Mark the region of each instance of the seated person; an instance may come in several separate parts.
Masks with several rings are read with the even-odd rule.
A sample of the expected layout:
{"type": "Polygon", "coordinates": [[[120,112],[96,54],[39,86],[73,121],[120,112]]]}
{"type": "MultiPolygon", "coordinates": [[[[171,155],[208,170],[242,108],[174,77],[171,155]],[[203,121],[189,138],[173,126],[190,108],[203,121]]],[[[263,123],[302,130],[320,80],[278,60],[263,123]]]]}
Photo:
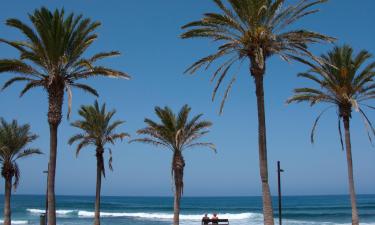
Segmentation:
{"type": "Polygon", "coordinates": [[[213,213],[213,217],[211,218],[212,222],[212,224],[218,224],[218,219],[219,219],[216,213],[213,213]]]}
{"type": "Polygon", "coordinates": [[[202,219],[202,221],[204,225],[208,225],[210,220],[208,216],[207,215],[206,213],[202,219]]]}

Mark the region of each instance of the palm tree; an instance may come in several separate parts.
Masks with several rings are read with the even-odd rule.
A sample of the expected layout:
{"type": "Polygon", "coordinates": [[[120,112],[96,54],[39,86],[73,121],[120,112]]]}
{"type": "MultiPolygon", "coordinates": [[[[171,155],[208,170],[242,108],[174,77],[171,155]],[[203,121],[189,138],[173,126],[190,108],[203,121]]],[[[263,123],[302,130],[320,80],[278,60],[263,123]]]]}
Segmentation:
{"type": "Polygon", "coordinates": [[[0,59],[0,73],[9,72],[17,74],[16,76],[9,80],[4,84],[3,89],[18,81],[25,81],[26,85],[21,92],[21,96],[30,90],[37,87],[42,87],[48,93],[48,121],[50,129],[50,152],[48,180],[48,225],[56,225],[55,192],[55,180],[57,148],[57,132],[62,116],[62,108],[65,91],[68,93],[68,118],[70,113],[72,94],[71,88],[76,88],[81,89],[98,97],[97,91],[88,85],[77,82],[78,80],[96,76],[115,77],[129,79],[128,75],[122,72],[105,67],[96,65],[97,60],[109,57],[119,55],[118,51],[102,52],[88,58],[82,57],[85,52],[97,38],[95,31],[101,24],[93,21],[80,15],[76,16],[72,13],[66,16],[64,10],[56,10],[52,12],[43,7],[29,15],[32,27],[17,19],[8,19],[5,23],[9,26],[17,29],[23,33],[25,40],[21,41],[9,41],[1,39],[0,41],[13,47],[19,51],[20,55],[19,59],[0,59]]]}
{"type": "MultiPolygon", "coordinates": [[[[257,99],[258,121],[258,132],[260,171],[262,185],[264,224],[269,225],[274,225],[272,204],[268,180],[265,113],[263,80],[266,70],[266,60],[276,54],[286,61],[296,60],[304,63],[306,58],[315,58],[308,49],[308,44],[335,40],[333,38],[317,33],[302,29],[292,30],[286,28],[305,16],[320,10],[310,8],[326,1],[327,0],[302,0],[297,4],[284,7],[286,0],[227,0],[228,5],[221,0],[212,0],[219,9],[219,13],[205,13],[202,19],[186,24],[182,28],[188,30],[180,36],[185,39],[190,38],[206,38],[221,43],[216,52],[201,59],[190,66],[186,71],[192,74],[203,67],[207,70],[214,61],[223,60],[213,74],[211,81],[216,80],[212,98],[214,100],[218,90],[232,67],[236,65],[240,66],[245,60],[249,60],[250,73],[255,82],[255,91],[257,99]]],[[[233,73],[224,93],[220,108],[220,114],[223,110],[224,104],[235,81],[237,74],[233,73]]]]}
{"type": "Polygon", "coordinates": [[[18,125],[17,121],[13,120],[11,123],[7,123],[2,117],[0,120],[0,154],[1,174],[5,181],[5,188],[4,217],[4,225],[11,225],[11,209],[10,205],[12,184],[13,177],[14,179],[13,188],[16,189],[19,183],[20,176],[20,172],[17,161],[19,159],[34,155],[35,154],[43,154],[37,149],[31,148],[27,148],[27,145],[37,139],[37,135],[31,133],[29,124],[23,125],[18,125]]]}
{"type": "MultiPolygon", "coordinates": [[[[100,206],[101,184],[101,180],[102,176],[105,177],[104,154],[105,147],[108,143],[114,145],[116,140],[120,139],[122,141],[126,137],[130,136],[126,133],[116,133],[115,130],[119,126],[125,122],[118,120],[111,122],[112,119],[116,111],[114,110],[107,112],[105,103],[100,108],[97,101],[95,101],[94,105],[81,106],[79,113],[83,120],[78,120],[72,123],[71,125],[82,130],[83,132],[75,135],[70,138],[69,143],[71,146],[74,142],[78,142],[76,153],[77,157],[82,148],[92,145],[96,147],[97,170],[96,191],[95,212],[94,225],[100,225],[100,206]]],[[[112,152],[110,148],[109,151],[110,156],[108,162],[110,170],[112,170],[112,152]]]]}
{"type": "Polygon", "coordinates": [[[375,61],[365,65],[368,60],[372,57],[370,53],[365,50],[363,50],[356,55],[353,54],[353,49],[347,45],[335,47],[321,58],[325,59],[322,64],[310,63],[311,69],[307,72],[298,74],[300,76],[314,82],[316,87],[299,88],[294,90],[295,95],[288,100],[287,103],[298,102],[309,102],[312,106],[318,103],[323,103],[328,104],[328,107],[322,111],[316,119],[314,123],[311,135],[311,141],[313,144],[315,130],[321,116],[329,109],[336,108],[338,117],[338,126],[342,150],[344,147],[341,129],[341,122],[343,123],[345,132],[345,140],[349,186],[352,210],[352,225],[359,225],[359,220],[356,203],[356,199],[351,148],[350,129],[350,121],[352,114],[352,108],[362,116],[368,131],[368,136],[371,142],[371,133],[375,135],[375,131],[370,121],[363,110],[363,106],[375,109],[375,108],[364,103],[366,100],[375,99],[375,84],[374,80],[375,72],[375,61]]]}
{"type": "Polygon", "coordinates": [[[154,121],[150,119],[145,118],[146,127],[137,131],[138,135],[144,135],[144,137],[132,140],[131,142],[140,142],[157,146],[160,146],[171,150],[173,154],[171,172],[175,187],[174,202],[174,212],[173,225],[179,225],[180,204],[180,200],[183,193],[184,184],[183,183],[183,179],[185,163],[183,155],[184,150],[195,147],[208,147],[216,152],[215,146],[213,143],[203,142],[197,142],[197,140],[209,132],[208,128],[212,126],[211,122],[203,120],[200,120],[203,114],[196,115],[189,121],[189,114],[191,109],[188,105],[184,105],[181,109],[177,116],[173,112],[169,107],[159,108],[161,107],[155,107],[155,114],[160,118],[160,123],[154,121]]]}

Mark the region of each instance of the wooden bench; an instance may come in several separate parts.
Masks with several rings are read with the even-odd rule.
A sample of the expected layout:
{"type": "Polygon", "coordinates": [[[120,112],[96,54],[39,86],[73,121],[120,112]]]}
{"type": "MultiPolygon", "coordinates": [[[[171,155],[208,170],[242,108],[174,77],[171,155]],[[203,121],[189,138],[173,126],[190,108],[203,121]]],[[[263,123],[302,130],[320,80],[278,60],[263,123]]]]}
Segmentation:
{"type": "Polygon", "coordinates": [[[200,224],[204,225],[208,225],[207,224],[211,225],[214,224],[225,225],[229,225],[229,220],[227,219],[214,219],[216,220],[208,219],[202,219],[202,223],[200,224]]]}

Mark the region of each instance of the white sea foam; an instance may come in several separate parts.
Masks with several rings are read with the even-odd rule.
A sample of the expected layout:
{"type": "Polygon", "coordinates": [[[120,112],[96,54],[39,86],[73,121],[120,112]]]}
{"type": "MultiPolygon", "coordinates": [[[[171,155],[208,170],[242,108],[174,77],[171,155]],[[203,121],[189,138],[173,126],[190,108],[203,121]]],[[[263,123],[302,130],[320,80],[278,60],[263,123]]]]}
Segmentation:
{"type": "MultiPolygon", "coordinates": [[[[70,214],[76,212],[76,210],[56,210],[56,214],[61,215],[65,215],[70,214]]],[[[40,214],[45,213],[45,210],[43,209],[27,209],[28,212],[34,214],[40,214]]]]}
{"type": "MultiPolygon", "coordinates": [[[[28,224],[28,221],[24,220],[12,220],[11,223],[14,224],[28,224]]],[[[0,220],[0,224],[3,224],[5,222],[2,220],[0,220]]]]}
{"type": "Polygon", "coordinates": [[[38,214],[45,213],[45,210],[37,209],[27,209],[27,211],[34,214],[38,214]]]}
{"type": "MultiPolygon", "coordinates": [[[[148,213],[140,212],[136,213],[120,212],[102,212],[99,214],[103,217],[131,217],[147,219],[159,219],[161,220],[170,219],[174,218],[172,213],[148,213]]],[[[253,213],[240,213],[236,214],[224,213],[219,215],[222,218],[226,218],[230,220],[245,220],[249,219],[262,217],[262,215],[261,214],[253,213]]],[[[201,220],[203,216],[202,214],[181,214],[180,216],[180,220],[201,220]]],[[[94,212],[90,211],[78,211],[78,216],[83,217],[94,217],[94,212]]]]}
{"type": "Polygon", "coordinates": [[[77,211],[75,210],[56,210],[56,213],[60,215],[64,215],[71,214],[77,211]]]}

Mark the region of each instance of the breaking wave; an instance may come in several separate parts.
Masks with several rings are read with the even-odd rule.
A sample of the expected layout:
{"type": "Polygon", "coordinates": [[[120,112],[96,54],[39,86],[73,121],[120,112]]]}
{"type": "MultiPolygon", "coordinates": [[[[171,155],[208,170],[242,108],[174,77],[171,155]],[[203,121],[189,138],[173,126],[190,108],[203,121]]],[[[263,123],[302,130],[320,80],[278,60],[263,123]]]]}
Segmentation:
{"type": "MultiPolygon", "coordinates": [[[[174,214],[170,213],[152,213],[138,212],[134,213],[124,212],[102,212],[99,214],[103,217],[130,217],[148,219],[161,219],[159,220],[172,219],[174,214]]],[[[240,213],[236,214],[224,213],[219,215],[222,218],[226,218],[230,220],[244,220],[259,217],[257,218],[262,217],[262,215],[257,213],[240,213]]],[[[203,215],[201,214],[181,214],[180,216],[180,220],[201,220],[203,215]]],[[[94,217],[94,212],[92,211],[78,211],[78,216],[81,217],[94,217]]]]}
{"type": "MultiPolygon", "coordinates": [[[[59,215],[66,215],[71,214],[77,212],[76,210],[56,210],[56,214],[59,215]]],[[[45,213],[45,210],[43,209],[27,209],[28,212],[34,214],[40,214],[45,213]]]]}
{"type": "MultiPolygon", "coordinates": [[[[11,223],[14,224],[28,224],[28,221],[24,220],[12,220],[11,223]]],[[[2,220],[0,220],[0,224],[3,224],[5,222],[2,220]]]]}

